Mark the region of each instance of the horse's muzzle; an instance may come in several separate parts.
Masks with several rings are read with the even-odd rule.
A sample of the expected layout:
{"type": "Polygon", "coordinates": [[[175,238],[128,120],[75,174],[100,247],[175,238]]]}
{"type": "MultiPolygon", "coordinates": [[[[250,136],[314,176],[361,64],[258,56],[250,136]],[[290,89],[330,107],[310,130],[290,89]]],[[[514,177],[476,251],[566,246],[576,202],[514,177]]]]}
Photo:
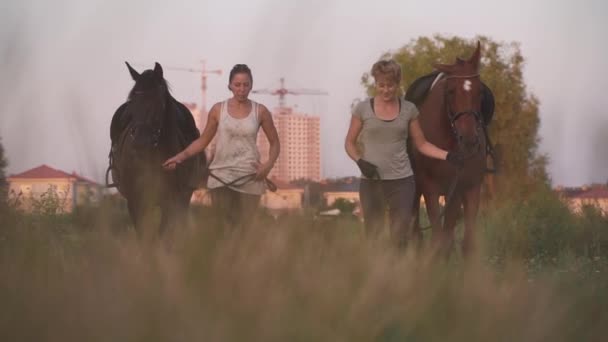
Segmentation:
{"type": "Polygon", "coordinates": [[[465,149],[466,150],[471,151],[475,149],[479,148],[481,142],[478,136],[473,136],[475,137],[468,138],[464,138],[462,141],[462,145],[465,149]]]}
{"type": "Polygon", "coordinates": [[[481,140],[479,136],[475,135],[476,136],[471,136],[467,137],[463,136],[458,136],[458,142],[459,150],[465,154],[471,156],[477,154],[481,149],[481,140]]]}

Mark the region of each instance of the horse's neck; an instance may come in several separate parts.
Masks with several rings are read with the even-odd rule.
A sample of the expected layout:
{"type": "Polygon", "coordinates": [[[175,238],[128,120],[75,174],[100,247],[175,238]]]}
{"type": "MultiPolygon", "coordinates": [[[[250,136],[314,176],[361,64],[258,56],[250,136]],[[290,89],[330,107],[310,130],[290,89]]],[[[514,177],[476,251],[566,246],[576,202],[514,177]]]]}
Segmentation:
{"type": "Polygon", "coordinates": [[[165,108],[163,120],[165,128],[165,132],[167,132],[164,137],[164,145],[166,149],[169,154],[173,154],[179,152],[184,146],[180,146],[179,140],[182,133],[179,126],[178,119],[178,109],[174,102],[175,100],[169,95],[165,108]]]}
{"type": "Polygon", "coordinates": [[[163,115],[163,121],[165,126],[172,129],[177,127],[176,115],[173,115],[174,110],[175,112],[173,100],[170,96],[166,99],[165,108],[165,109],[162,115],[163,115]]]}
{"type": "Polygon", "coordinates": [[[449,120],[446,112],[445,114],[444,91],[444,85],[440,83],[433,87],[421,107],[420,123],[426,138],[431,142],[441,147],[446,147],[446,145],[451,144],[453,140],[449,120]]]}

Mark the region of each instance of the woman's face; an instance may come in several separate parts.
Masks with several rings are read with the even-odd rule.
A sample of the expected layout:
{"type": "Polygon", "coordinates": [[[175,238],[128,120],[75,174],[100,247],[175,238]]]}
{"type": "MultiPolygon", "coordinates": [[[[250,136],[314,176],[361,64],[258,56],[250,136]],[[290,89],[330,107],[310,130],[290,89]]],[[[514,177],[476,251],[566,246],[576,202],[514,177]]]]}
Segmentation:
{"type": "Polygon", "coordinates": [[[252,81],[247,73],[236,73],[233,77],[229,85],[230,90],[232,91],[233,95],[237,100],[242,101],[247,99],[250,92],[252,88],[252,81]]]}
{"type": "Polygon", "coordinates": [[[396,97],[398,88],[398,83],[393,80],[389,77],[385,76],[379,76],[376,80],[375,84],[376,92],[377,96],[386,101],[392,100],[396,97]]]}

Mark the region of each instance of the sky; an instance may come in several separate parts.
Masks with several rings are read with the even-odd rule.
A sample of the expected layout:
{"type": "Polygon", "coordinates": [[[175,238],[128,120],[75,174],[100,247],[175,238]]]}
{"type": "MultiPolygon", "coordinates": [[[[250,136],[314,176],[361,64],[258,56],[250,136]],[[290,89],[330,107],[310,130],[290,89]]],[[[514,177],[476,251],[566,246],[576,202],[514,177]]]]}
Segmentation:
{"type": "MultiPolygon", "coordinates": [[[[103,179],[109,148],[109,124],[114,111],[123,102],[133,84],[123,61],[128,61],[139,70],[152,68],[155,61],[163,65],[173,96],[184,102],[201,102],[200,74],[170,69],[174,67],[199,68],[204,58],[209,69],[222,69],[224,74],[208,76],[207,103],[215,103],[230,96],[227,86],[228,72],[235,63],[247,63],[253,71],[254,88],[276,88],[283,76],[287,88],[310,88],[328,91],[328,96],[294,96],[286,98],[286,102],[301,111],[321,116],[322,176],[339,177],[357,174],[355,165],[344,152],[343,143],[350,118],[350,104],[365,95],[359,79],[384,52],[396,50],[417,37],[439,34],[470,39],[481,34],[499,42],[519,42],[525,59],[524,79],[529,91],[540,100],[540,151],[549,155],[549,170],[554,185],[571,186],[608,181],[608,47],[606,43],[608,3],[602,0],[420,1],[293,0],[193,1],[35,0],[4,0],[0,4],[0,135],[9,161],[8,173],[17,173],[44,163],[69,172],[75,171],[99,181],[103,179]]],[[[278,97],[252,94],[251,98],[272,108],[277,105],[278,97]]]]}

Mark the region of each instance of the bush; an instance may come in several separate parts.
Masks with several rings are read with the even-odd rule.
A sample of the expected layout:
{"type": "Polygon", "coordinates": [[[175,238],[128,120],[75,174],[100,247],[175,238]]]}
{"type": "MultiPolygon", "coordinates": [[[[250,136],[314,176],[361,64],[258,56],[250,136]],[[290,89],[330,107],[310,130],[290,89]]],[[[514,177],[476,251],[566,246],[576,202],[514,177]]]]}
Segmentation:
{"type": "Polygon", "coordinates": [[[604,214],[596,207],[587,205],[582,207],[581,214],[576,216],[574,229],[576,250],[577,254],[584,255],[590,257],[608,257],[608,216],[604,214]]]}
{"type": "Polygon", "coordinates": [[[556,259],[567,254],[571,254],[577,257],[608,257],[608,222],[606,217],[593,207],[585,207],[580,215],[573,214],[554,192],[548,189],[533,192],[527,199],[520,201],[508,201],[497,208],[489,209],[480,222],[483,232],[488,255],[499,260],[512,257],[544,263],[555,263],[556,259]]]}

